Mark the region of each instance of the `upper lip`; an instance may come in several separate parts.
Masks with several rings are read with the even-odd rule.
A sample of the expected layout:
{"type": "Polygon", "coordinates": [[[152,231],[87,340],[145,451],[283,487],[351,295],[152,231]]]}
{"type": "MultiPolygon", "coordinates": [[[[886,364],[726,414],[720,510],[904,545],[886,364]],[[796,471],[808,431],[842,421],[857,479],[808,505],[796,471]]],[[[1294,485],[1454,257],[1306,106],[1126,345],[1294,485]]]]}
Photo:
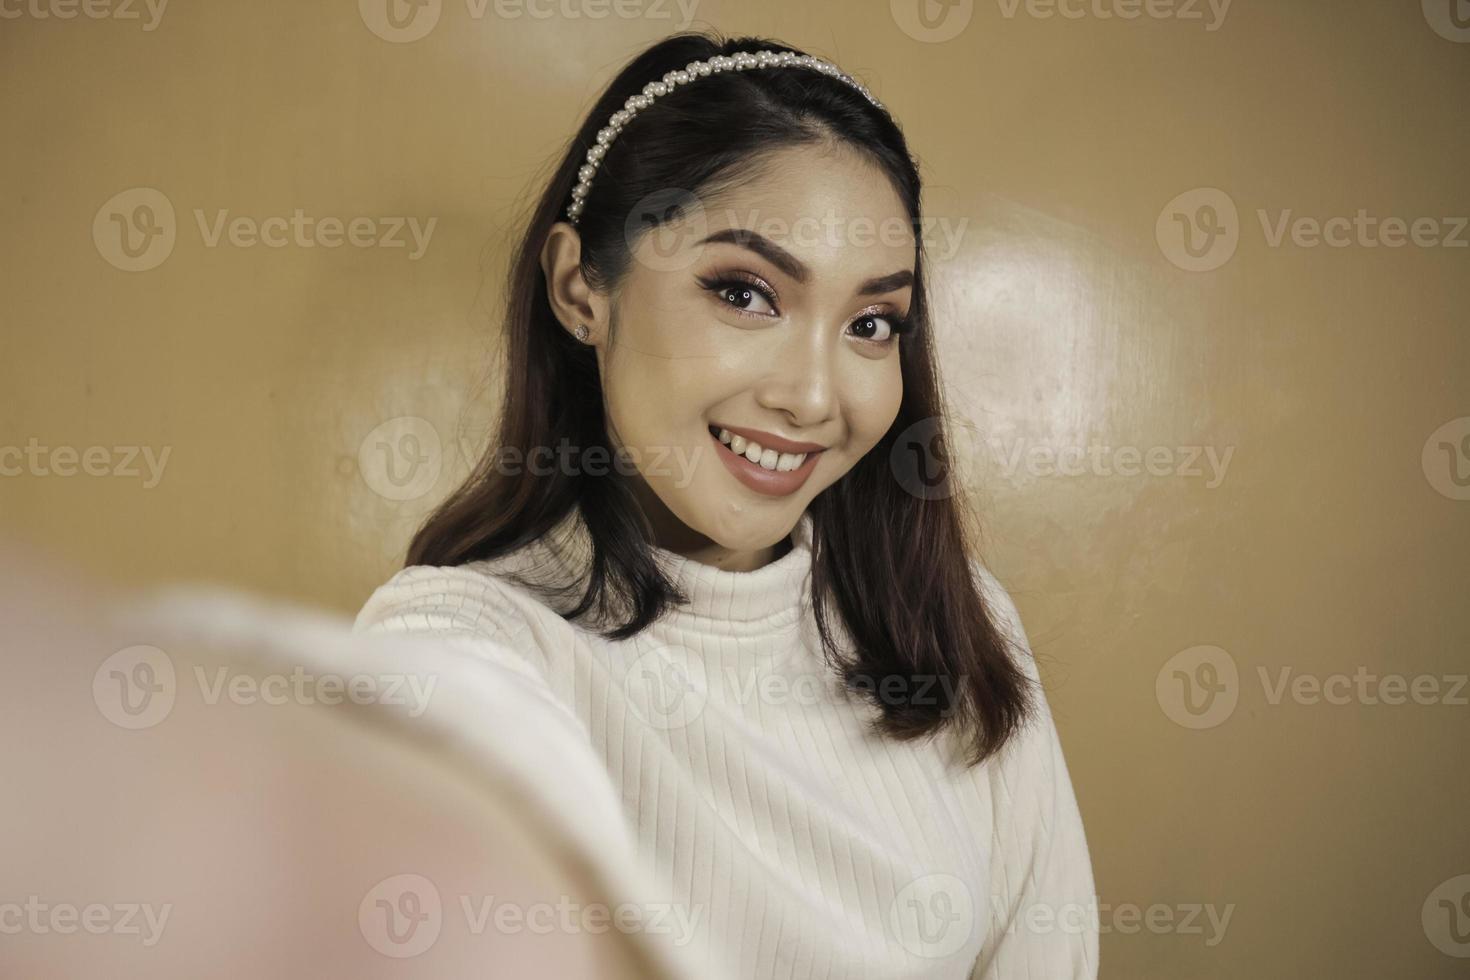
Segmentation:
{"type": "Polygon", "coordinates": [[[724,429],[749,441],[753,441],[763,448],[773,449],[782,453],[811,453],[823,451],[828,447],[817,444],[786,439],[776,435],[759,430],[744,428],[716,422],[711,424],[717,429],[724,429]]]}

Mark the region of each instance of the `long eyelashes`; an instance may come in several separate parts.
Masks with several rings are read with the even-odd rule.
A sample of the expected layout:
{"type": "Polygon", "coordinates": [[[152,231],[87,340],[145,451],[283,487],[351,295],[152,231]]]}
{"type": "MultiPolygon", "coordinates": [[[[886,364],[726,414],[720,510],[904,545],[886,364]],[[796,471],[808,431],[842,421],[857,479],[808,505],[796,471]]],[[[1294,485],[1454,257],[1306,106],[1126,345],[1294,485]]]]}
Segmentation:
{"type": "Polygon", "coordinates": [[[759,295],[773,310],[777,307],[778,299],[773,288],[757,277],[743,273],[733,272],[707,277],[698,275],[697,280],[702,288],[712,293],[721,301],[739,312],[757,316],[766,316],[771,314],[757,313],[748,310],[730,298],[731,294],[746,293],[749,300],[751,294],[759,295]]]}
{"type": "MultiPolygon", "coordinates": [[[[757,276],[743,271],[732,271],[710,276],[697,276],[696,280],[702,288],[716,296],[718,300],[738,312],[746,315],[764,317],[772,314],[749,311],[730,297],[743,294],[749,303],[752,294],[757,295],[774,310],[778,308],[779,300],[773,287],[757,276]]],[[[856,324],[874,320],[882,320],[890,326],[890,336],[883,340],[874,340],[868,337],[858,337],[866,342],[881,346],[885,346],[895,343],[898,337],[912,331],[915,325],[912,317],[902,317],[885,307],[875,307],[859,313],[852,322],[856,324]]]]}
{"type": "Polygon", "coordinates": [[[748,273],[735,271],[707,277],[699,276],[697,280],[701,286],[740,312],[749,312],[729,300],[725,294],[733,290],[741,290],[757,293],[773,308],[777,308],[778,300],[774,288],[758,277],[748,273]]]}

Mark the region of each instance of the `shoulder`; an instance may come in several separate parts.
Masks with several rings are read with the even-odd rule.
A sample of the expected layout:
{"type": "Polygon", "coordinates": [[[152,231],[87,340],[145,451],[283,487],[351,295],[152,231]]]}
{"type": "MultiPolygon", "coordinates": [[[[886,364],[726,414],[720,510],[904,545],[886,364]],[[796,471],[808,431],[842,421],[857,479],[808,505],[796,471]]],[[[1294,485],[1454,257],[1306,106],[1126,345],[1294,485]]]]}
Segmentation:
{"type": "Polygon", "coordinates": [[[972,576],[979,590],[987,612],[1008,642],[1012,656],[1025,673],[1035,682],[1039,682],[1039,676],[1027,633],[1022,622],[1019,610],[1009,592],[1000,581],[980,559],[972,557],[970,561],[972,576]]]}
{"type": "Polygon", "coordinates": [[[1000,751],[973,769],[972,784],[990,830],[992,925],[971,976],[988,980],[1021,972],[1028,976],[1097,977],[1097,929],[1065,930],[1066,935],[1044,935],[1023,926],[1034,909],[1085,908],[1096,899],[1089,847],[1071,776],[1052,713],[1020,615],[1008,591],[980,561],[971,562],[990,614],[1011,641],[1013,654],[1029,680],[1034,706],[1027,723],[1000,751]]]}
{"type": "Polygon", "coordinates": [[[472,566],[436,566],[416,565],[401,569],[373,591],[357,615],[353,626],[356,631],[435,631],[465,629],[499,634],[506,639],[513,639],[523,625],[507,593],[506,584],[472,566]]]}
{"type": "Polygon", "coordinates": [[[981,560],[971,559],[971,565],[989,615],[1007,642],[1011,657],[1025,677],[1031,700],[1031,709],[1023,726],[988,763],[980,767],[993,781],[1014,786],[1028,785],[1042,797],[1054,792],[1059,781],[1065,782],[1067,778],[1051,703],[1041,677],[1037,661],[1017,606],[1008,590],[981,560]]]}
{"type": "Polygon", "coordinates": [[[541,640],[552,622],[563,623],[559,616],[516,585],[474,562],[459,566],[411,566],[401,569],[371,594],[358,613],[353,624],[354,632],[429,634],[457,644],[470,646],[480,653],[512,653],[544,675],[547,665],[541,640]]]}

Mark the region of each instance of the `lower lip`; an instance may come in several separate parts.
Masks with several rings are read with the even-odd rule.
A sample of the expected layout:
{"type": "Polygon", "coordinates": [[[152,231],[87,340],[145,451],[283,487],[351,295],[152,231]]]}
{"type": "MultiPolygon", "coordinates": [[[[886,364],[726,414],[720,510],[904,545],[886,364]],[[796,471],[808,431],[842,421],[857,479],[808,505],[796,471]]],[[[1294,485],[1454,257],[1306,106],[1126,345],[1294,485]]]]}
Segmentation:
{"type": "Polygon", "coordinates": [[[717,455],[733,475],[749,488],[760,494],[771,496],[783,496],[791,494],[802,487],[815,468],[820,452],[811,452],[797,469],[782,472],[766,469],[750,461],[743,455],[738,455],[726,444],[720,441],[717,435],[711,432],[710,437],[715,442],[717,455]]]}

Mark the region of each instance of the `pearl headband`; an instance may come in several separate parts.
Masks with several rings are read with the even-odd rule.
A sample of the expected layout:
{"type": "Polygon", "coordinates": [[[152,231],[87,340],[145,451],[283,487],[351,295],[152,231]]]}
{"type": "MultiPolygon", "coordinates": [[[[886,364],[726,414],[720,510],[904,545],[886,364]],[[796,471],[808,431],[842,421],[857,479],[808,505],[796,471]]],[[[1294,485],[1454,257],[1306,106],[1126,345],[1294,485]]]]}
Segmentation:
{"type": "Polygon", "coordinates": [[[727,71],[774,67],[794,67],[810,69],[837,79],[855,88],[872,104],[880,109],[884,108],[865,86],[830,62],[807,55],[782,51],[762,50],[754,53],[746,52],[716,56],[704,61],[692,62],[683,69],[668,72],[658,81],[647,83],[641,93],[629,97],[621,110],[613,113],[607,125],[596,134],[596,143],[587,150],[586,162],[578,171],[579,182],[572,190],[572,202],[565,211],[569,222],[576,225],[598,166],[613,140],[639,111],[651,105],[656,97],[668,94],[676,87],[698,78],[727,71]]]}

